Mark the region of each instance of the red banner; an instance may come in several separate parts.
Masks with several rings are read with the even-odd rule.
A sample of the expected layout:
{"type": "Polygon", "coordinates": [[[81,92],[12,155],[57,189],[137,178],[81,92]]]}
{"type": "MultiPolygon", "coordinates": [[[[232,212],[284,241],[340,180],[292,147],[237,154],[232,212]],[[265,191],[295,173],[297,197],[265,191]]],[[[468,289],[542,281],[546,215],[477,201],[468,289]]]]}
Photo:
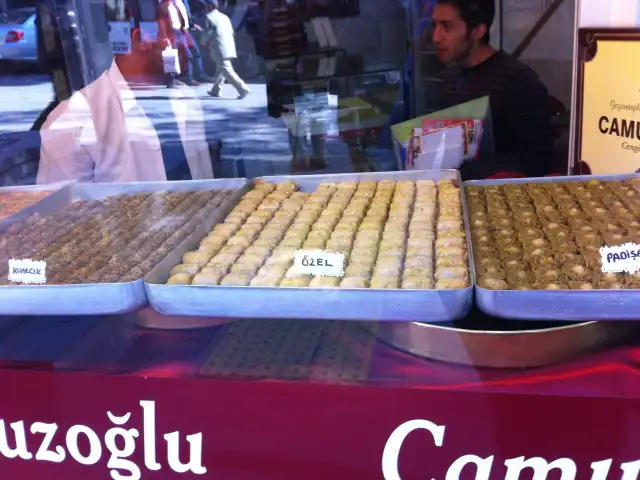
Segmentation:
{"type": "Polygon", "coordinates": [[[323,385],[319,384],[206,380],[146,379],[137,377],[64,374],[0,370],[0,479],[163,479],[176,478],[265,479],[396,479],[565,480],[635,480],[640,469],[640,445],[636,438],[640,425],[640,402],[636,400],[449,392],[418,389],[323,385]]]}

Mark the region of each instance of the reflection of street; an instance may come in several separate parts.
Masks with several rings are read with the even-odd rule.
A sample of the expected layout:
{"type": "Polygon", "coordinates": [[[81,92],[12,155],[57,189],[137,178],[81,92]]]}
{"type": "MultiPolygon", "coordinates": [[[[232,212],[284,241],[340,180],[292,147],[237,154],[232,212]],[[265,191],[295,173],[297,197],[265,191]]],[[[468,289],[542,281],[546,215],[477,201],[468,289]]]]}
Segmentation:
{"type": "MultiPolygon", "coordinates": [[[[292,156],[287,129],[282,120],[271,118],[267,113],[266,88],[265,84],[251,84],[252,93],[244,100],[236,100],[233,88],[225,85],[222,94],[224,98],[213,98],[206,94],[207,85],[196,88],[197,96],[180,100],[186,102],[201,102],[204,115],[206,140],[211,144],[222,141],[222,162],[216,174],[228,176],[248,176],[290,173],[292,156]]],[[[12,132],[28,130],[42,110],[53,98],[52,90],[46,76],[32,73],[15,76],[0,76],[0,96],[3,100],[0,109],[0,132],[12,132]]],[[[181,136],[175,129],[167,88],[163,86],[131,81],[138,104],[127,115],[128,132],[138,135],[152,134],[149,122],[143,120],[146,116],[153,117],[161,142],[178,142],[181,136]]],[[[329,138],[325,144],[328,163],[325,173],[348,170],[350,162],[347,144],[337,138],[329,138]]],[[[72,105],[73,117],[81,124],[90,120],[90,109],[81,96],[72,105]]],[[[179,94],[179,89],[171,92],[172,98],[179,94]]],[[[92,138],[92,132],[84,132],[83,136],[92,138]]],[[[60,127],[71,127],[75,125],[67,123],[60,127]]]]}

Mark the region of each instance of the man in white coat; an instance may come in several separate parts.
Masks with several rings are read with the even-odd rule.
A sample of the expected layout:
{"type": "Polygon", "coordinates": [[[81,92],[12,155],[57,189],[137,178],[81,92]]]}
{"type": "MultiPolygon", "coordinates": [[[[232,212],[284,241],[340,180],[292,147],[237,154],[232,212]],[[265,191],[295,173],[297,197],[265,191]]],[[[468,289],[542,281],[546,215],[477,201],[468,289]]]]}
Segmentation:
{"type": "Polygon", "coordinates": [[[237,56],[233,26],[228,16],[223,13],[219,10],[218,0],[204,0],[209,10],[207,17],[208,23],[205,28],[209,43],[216,64],[216,70],[215,79],[212,88],[208,93],[212,96],[220,96],[222,86],[225,80],[233,86],[238,92],[238,99],[243,99],[250,93],[250,89],[235,71],[232,62],[237,56]]]}
{"type": "MultiPolygon", "coordinates": [[[[67,181],[82,182],[114,182],[167,181],[167,175],[160,137],[152,121],[145,113],[117,66],[113,60],[111,67],[96,80],[61,103],[49,112],[40,129],[41,145],[37,184],[47,184],[67,181]]],[[[204,112],[195,92],[187,87],[170,91],[167,109],[175,119],[191,179],[213,179],[213,168],[204,130],[204,112]]]]}

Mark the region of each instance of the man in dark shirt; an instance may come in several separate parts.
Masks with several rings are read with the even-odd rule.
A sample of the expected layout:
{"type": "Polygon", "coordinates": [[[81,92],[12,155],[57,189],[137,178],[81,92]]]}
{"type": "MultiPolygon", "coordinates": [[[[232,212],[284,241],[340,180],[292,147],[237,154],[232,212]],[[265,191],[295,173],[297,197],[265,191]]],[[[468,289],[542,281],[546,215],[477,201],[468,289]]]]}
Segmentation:
{"type": "Polygon", "coordinates": [[[554,146],[546,88],[532,69],[502,51],[496,50],[489,45],[489,31],[495,16],[494,0],[438,0],[432,15],[433,27],[433,37],[439,60],[448,66],[444,74],[443,108],[486,96],[490,98],[490,118],[483,139],[480,158],[466,163],[460,169],[464,179],[486,178],[500,172],[510,171],[527,176],[543,176],[549,173],[553,162],[554,146]],[[486,155],[485,141],[493,139],[494,153],[486,155]]]}

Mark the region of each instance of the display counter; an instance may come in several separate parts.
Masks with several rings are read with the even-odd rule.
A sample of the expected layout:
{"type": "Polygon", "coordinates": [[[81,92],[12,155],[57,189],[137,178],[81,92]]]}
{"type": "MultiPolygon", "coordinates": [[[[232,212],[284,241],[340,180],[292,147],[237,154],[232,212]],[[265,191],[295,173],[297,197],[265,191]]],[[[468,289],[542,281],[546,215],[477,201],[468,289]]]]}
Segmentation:
{"type": "Polygon", "coordinates": [[[103,317],[30,317],[2,319],[0,387],[0,408],[4,422],[0,435],[0,466],[5,478],[88,478],[171,478],[284,478],[491,479],[558,478],[561,470],[564,479],[617,478],[620,466],[631,472],[639,463],[634,433],[639,417],[637,357],[640,351],[636,341],[558,365],[533,369],[488,369],[454,365],[418,358],[401,352],[375,339],[376,323],[364,331],[356,322],[312,322],[301,320],[238,320],[207,328],[172,331],[142,328],[135,323],[149,322],[156,313],[144,309],[134,314],[103,317]]]}
{"type": "MultiPolygon", "coordinates": [[[[638,176],[512,180],[461,183],[457,170],[436,170],[187,182],[52,186],[50,195],[19,191],[24,207],[1,222],[4,272],[1,278],[0,373],[0,471],[8,478],[251,478],[520,479],[608,479],[622,468],[625,480],[640,469],[633,433],[640,417],[637,360],[638,275],[631,264],[618,268],[620,240],[637,241],[638,176]]],[[[6,190],[6,206],[17,198],[14,190],[6,190]]]]}

